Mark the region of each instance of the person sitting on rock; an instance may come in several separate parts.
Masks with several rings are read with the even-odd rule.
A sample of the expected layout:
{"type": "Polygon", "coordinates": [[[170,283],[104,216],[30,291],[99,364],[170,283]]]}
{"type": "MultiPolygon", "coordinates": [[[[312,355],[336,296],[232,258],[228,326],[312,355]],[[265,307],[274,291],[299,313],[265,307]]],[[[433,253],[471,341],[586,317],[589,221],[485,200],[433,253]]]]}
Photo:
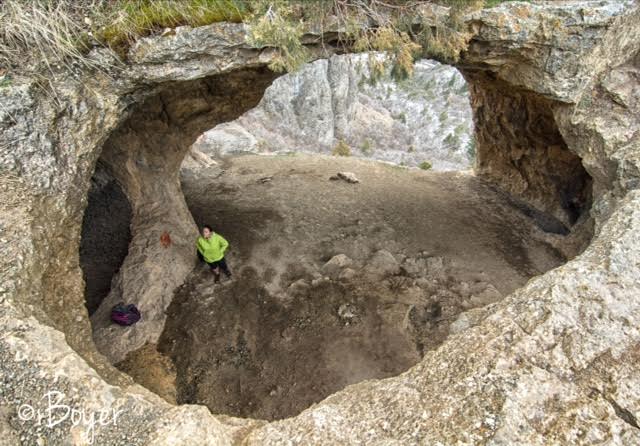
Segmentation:
{"type": "Polygon", "coordinates": [[[228,278],[231,278],[231,274],[224,258],[224,254],[229,244],[222,236],[214,232],[210,225],[204,225],[202,232],[202,236],[198,237],[196,244],[197,246],[197,254],[200,260],[208,264],[214,274],[214,282],[217,283],[220,281],[220,270],[222,270],[228,278]]]}

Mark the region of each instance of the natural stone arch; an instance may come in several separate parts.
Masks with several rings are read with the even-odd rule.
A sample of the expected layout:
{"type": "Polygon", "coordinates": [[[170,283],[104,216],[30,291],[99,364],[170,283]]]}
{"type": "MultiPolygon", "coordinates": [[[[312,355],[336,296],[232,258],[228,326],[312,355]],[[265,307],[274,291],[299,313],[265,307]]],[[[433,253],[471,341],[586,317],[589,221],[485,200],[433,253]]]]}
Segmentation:
{"type": "Polygon", "coordinates": [[[96,346],[114,362],[122,361],[126,353],[141,347],[146,342],[155,342],[162,331],[165,317],[164,312],[171,301],[175,288],[182,283],[195,264],[193,240],[197,237],[197,229],[183,198],[178,176],[181,163],[189,148],[199,135],[216,124],[234,119],[257,104],[264,90],[277,75],[264,67],[256,67],[195,80],[163,84],[156,93],[135,106],[127,120],[107,139],[100,158],[124,188],[133,207],[132,238],[126,259],[112,284],[112,290],[92,317],[96,346]],[[112,325],[109,318],[110,310],[117,302],[135,300],[146,316],[131,329],[123,330],[112,325]],[[168,247],[161,244],[161,235],[166,232],[172,241],[168,247]]]}
{"type": "MultiPolygon", "coordinates": [[[[614,441],[637,442],[637,430],[620,413],[638,408],[638,400],[604,386],[606,380],[620,388],[640,381],[633,366],[639,336],[633,325],[638,319],[638,235],[640,199],[637,193],[638,133],[610,132],[602,123],[614,109],[628,127],[637,128],[637,99],[621,79],[637,84],[638,6],[583,2],[588,9],[589,26],[599,31],[591,41],[564,50],[576,58],[552,57],[560,66],[516,65],[518,50],[529,49],[526,40],[514,49],[512,40],[498,32],[509,27],[492,20],[493,11],[472,19],[483,25],[475,39],[491,49],[505,49],[496,75],[506,82],[525,81],[519,87],[558,101],[550,108],[569,149],[580,154],[594,180],[597,237],[585,253],[568,264],[539,278],[497,305],[470,316],[472,328],[452,337],[420,364],[398,378],[359,384],[335,395],[297,417],[255,430],[247,441],[268,443],[294,438],[304,442],[365,441],[372,436],[400,441],[481,441],[486,440],[536,442],[551,434],[560,441],[592,441],[602,432],[614,441]],[[609,430],[594,421],[580,438],[576,426],[588,422],[589,415],[606,420],[609,430]],[[543,426],[536,426],[534,418],[547,402],[552,406],[543,426]],[[526,399],[537,391],[545,383],[542,401],[526,399]],[[519,431],[514,427],[521,419],[532,420],[519,431]],[[591,93],[591,103],[581,101],[591,93]]],[[[140,102],[163,82],[205,77],[263,63],[258,52],[240,45],[241,30],[222,25],[194,30],[192,34],[210,38],[196,58],[173,62],[154,58],[164,50],[178,52],[180,40],[158,41],[158,52],[144,54],[145,45],[155,45],[153,39],[139,46],[130,72],[115,85],[100,77],[87,85],[104,93],[97,96],[84,86],[73,86],[59,98],[68,108],[56,111],[48,100],[26,89],[5,92],[13,119],[3,121],[3,139],[11,140],[16,157],[7,159],[13,175],[2,175],[3,210],[9,254],[3,259],[4,300],[2,354],[3,367],[23,366],[24,353],[29,352],[31,364],[20,376],[28,376],[32,369],[51,377],[54,369],[64,369],[85,403],[111,402],[132,410],[129,423],[118,427],[120,433],[138,433],[145,419],[149,441],[170,443],[172,438],[201,438],[203,442],[230,442],[244,437],[260,423],[214,417],[195,407],[170,408],[142,389],[109,387],[65,342],[83,354],[102,375],[126,386],[126,379],[109,368],[86,340],[89,328],[83,307],[77,249],[81,216],[91,173],[104,141],[123,120],[127,102],[140,102]],[[220,30],[236,33],[238,39],[207,46],[220,30]],[[19,229],[22,221],[35,219],[26,232],[19,229]],[[31,143],[42,149],[36,156],[28,149],[31,143]],[[49,223],[49,232],[42,234],[42,219],[49,223]],[[66,334],[66,342],[61,333],[45,326],[51,324],[66,334]],[[41,157],[50,162],[43,173],[41,157]],[[193,71],[177,70],[179,62],[193,71]],[[220,61],[215,68],[203,62],[220,61]]],[[[535,26],[550,17],[579,22],[577,11],[561,5],[555,9],[533,6],[527,20],[535,26]]],[[[547,49],[551,35],[527,36],[547,49]]],[[[515,6],[503,18],[518,21],[515,6]]],[[[14,373],[11,378],[10,387],[21,384],[14,373]]],[[[497,58],[485,52],[478,61],[497,58]]],[[[474,51],[462,61],[471,65],[474,51]]]]}

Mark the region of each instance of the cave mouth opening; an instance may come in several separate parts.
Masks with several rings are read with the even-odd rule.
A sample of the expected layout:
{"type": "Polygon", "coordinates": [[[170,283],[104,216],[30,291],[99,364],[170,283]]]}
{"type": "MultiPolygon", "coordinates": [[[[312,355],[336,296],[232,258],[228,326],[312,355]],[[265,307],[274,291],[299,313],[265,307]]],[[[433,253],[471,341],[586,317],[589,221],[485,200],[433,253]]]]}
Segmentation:
{"type": "Polygon", "coordinates": [[[91,184],[88,195],[88,201],[83,220],[81,234],[80,258],[85,286],[85,305],[90,316],[96,311],[111,289],[111,283],[127,255],[131,236],[130,228],[132,219],[132,211],[130,202],[119,183],[109,172],[108,168],[99,162],[91,179],[91,184]]]}
{"type": "MultiPolygon", "coordinates": [[[[569,151],[553,120],[553,103],[521,92],[497,93],[501,87],[475,73],[462,72],[469,84],[475,126],[478,175],[403,169],[348,157],[295,155],[231,157],[179,178],[178,169],[192,142],[216,123],[231,121],[254,107],[275,75],[262,70],[249,71],[172,85],[140,104],[107,144],[95,175],[102,176],[100,165],[107,163],[134,211],[127,261],[136,268],[137,283],[118,274],[118,294],[137,305],[148,319],[129,329],[115,330],[108,324],[107,313],[94,314],[94,339],[99,349],[134,379],[172,402],[205,404],[214,413],[274,420],[292,416],[349,384],[397,375],[415,365],[427,351],[436,347],[450,334],[472,324],[461,312],[494,303],[523,285],[530,278],[555,267],[583,247],[583,235],[575,237],[570,228],[581,226],[587,218],[591,184],[578,158],[569,151]],[[211,224],[233,244],[229,260],[237,278],[232,282],[214,286],[208,269],[195,265],[194,242],[198,225],[211,224]],[[330,175],[346,170],[357,173],[359,184],[328,180],[330,175]],[[161,242],[164,233],[170,234],[170,247],[161,242]]],[[[110,224],[121,220],[102,209],[101,215],[110,224]]],[[[89,207],[104,206],[90,196],[89,207]]],[[[120,230],[119,244],[128,237],[120,230]]]]}

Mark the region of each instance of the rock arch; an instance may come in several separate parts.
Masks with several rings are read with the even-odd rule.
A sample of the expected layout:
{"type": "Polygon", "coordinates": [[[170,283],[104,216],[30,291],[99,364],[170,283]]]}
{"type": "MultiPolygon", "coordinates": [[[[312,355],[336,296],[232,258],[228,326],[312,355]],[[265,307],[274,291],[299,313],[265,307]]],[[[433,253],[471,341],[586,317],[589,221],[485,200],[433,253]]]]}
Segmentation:
{"type": "MultiPolygon", "coordinates": [[[[635,420],[640,400],[626,389],[640,382],[634,363],[638,355],[640,307],[637,259],[640,253],[639,133],[637,86],[640,78],[640,8],[632,2],[584,1],[542,5],[515,5],[479,12],[467,18],[475,34],[458,67],[472,84],[479,141],[479,171],[570,225],[578,220],[590,201],[589,180],[577,167],[575,153],[592,179],[596,237],[585,252],[569,263],[538,278],[490,309],[475,313],[467,331],[455,335],[411,370],[396,378],[362,383],[348,388],[292,419],[270,424],[211,415],[199,406],[172,407],[112,369],[89,340],[90,326],[84,307],[78,257],[80,226],[91,176],[100,153],[125,187],[134,211],[133,245],[152,243],[163,265],[173,265],[173,284],[189,268],[187,240],[195,230],[178,189],[177,168],[189,142],[209,125],[234,117],[255,104],[274,75],[264,69],[270,53],[246,47],[241,25],[221,24],[177,32],[175,36],[143,39],[130,52],[130,65],[117,75],[62,82],[56,99],[43,95],[29,79],[18,79],[15,86],[0,92],[5,108],[0,114],[3,171],[0,180],[3,237],[2,282],[3,331],[0,346],[5,405],[18,407],[22,399],[38,400],[46,389],[62,390],[79,403],[89,407],[114,406],[130,413],[125,423],[100,428],[97,435],[127,435],[157,445],[177,442],[271,444],[293,439],[306,443],[347,442],[387,439],[403,442],[468,442],[495,441],[535,443],[551,437],[560,442],[591,442],[601,438],[624,444],[640,440],[635,420]],[[155,229],[148,232],[134,221],[151,215],[171,227],[172,251],[163,252],[155,229]],[[147,201],[150,193],[164,196],[176,215],[147,201]],[[491,131],[497,125],[517,126],[509,137],[491,131]],[[526,152],[515,156],[514,147],[526,152]]],[[[37,436],[30,423],[17,423],[15,416],[8,422],[10,435],[37,436]]],[[[78,432],[63,424],[53,433],[63,438],[78,432]]],[[[123,271],[139,267],[134,248],[123,271]]],[[[164,281],[167,270],[142,272],[164,281]]]]}

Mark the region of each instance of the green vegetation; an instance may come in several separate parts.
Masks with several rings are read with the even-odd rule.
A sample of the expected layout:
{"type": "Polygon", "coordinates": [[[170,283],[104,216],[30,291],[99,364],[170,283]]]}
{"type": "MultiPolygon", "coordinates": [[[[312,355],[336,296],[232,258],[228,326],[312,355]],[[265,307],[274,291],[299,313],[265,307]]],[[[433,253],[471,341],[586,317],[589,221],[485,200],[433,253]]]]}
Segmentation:
{"type": "Polygon", "coordinates": [[[448,114],[446,110],[444,110],[440,113],[439,118],[440,122],[442,123],[446,122],[447,118],[448,118],[448,114]]]}
{"type": "Polygon", "coordinates": [[[400,121],[404,124],[408,123],[407,122],[407,117],[405,112],[401,112],[398,114],[392,115],[393,118],[400,121]]]}
{"type": "Polygon", "coordinates": [[[98,61],[86,57],[90,48],[99,45],[110,48],[122,59],[133,42],[140,37],[181,25],[200,26],[222,21],[247,23],[249,27],[248,40],[253,46],[274,48],[275,56],[270,68],[280,71],[292,71],[310,59],[310,53],[300,40],[307,27],[344,29],[340,42],[351,51],[384,51],[387,59],[371,56],[368,61],[371,80],[387,72],[398,80],[413,74],[413,62],[416,57],[430,56],[449,63],[456,62],[471,36],[461,18],[465,11],[498,4],[504,0],[431,0],[450,7],[449,17],[442,26],[415,26],[422,19],[416,16],[415,2],[410,0],[363,1],[331,0],[3,0],[0,4],[0,65],[17,70],[65,69],[72,72],[81,69],[103,68],[98,61]]]}
{"type": "Polygon", "coordinates": [[[10,86],[12,82],[11,78],[8,76],[0,76],[0,88],[2,88],[10,86]]]}
{"type": "Polygon", "coordinates": [[[254,5],[254,12],[250,19],[250,24],[248,42],[257,47],[273,47],[276,51],[276,56],[269,66],[275,72],[290,72],[296,70],[310,59],[310,53],[302,43],[301,38],[304,32],[304,23],[295,16],[297,11],[292,3],[280,0],[272,2],[262,1],[256,1],[254,5]]]}
{"type": "Polygon", "coordinates": [[[172,28],[182,25],[198,26],[223,21],[240,22],[247,14],[246,0],[5,0],[0,5],[0,64],[8,66],[20,65],[27,60],[37,60],[49,69],[59,64],[72,71],[74,65],[89,68],[99,68],[85,56],[90,46],[96,43],[111,48],[122,56],[130,44],[138,38],[167,27],[172,28]]]}
{"type": "Polygon", "coordinates": [[[351,150],[344,140],[340,140],[337,145],[333,148],[332,153],[332,155],[337,156],[344,156],[346,157],[351,156],[351,150]]]}
{"type": "Polygon", "coordinates": [[[257,147],[258,151],[263,152],[269,151],[269,143],[264,139],[260,139],[256,144],[256,149],[257,147]]]}
{"type": "Polygon", "coordinates": [[[102,43],[114,49],[121,51],[125,49],[139,37],[149,34],[155,30],[186,25],[195,27],[223,21],[232,22],[241,22],[248,12],[244,2],[233,0],[120,0],[103,5],[98,17],[98,25],[93,31],[95,37],[102,43]],[[106,23],[100,27],[100,22],[106,23]]]}
{"type": "Polygon", "coordinates": [[[497,6],[502,3],[514,1],[524,1],[528,2],[531,0],[485,0],[484,5],[485,8],[489,8],[497,6]]]}
{"type": "Polygon", "coordinates": [[[468,143],[466,153],[467,151],[467,155],[470,160],[474,160],[476,157],[475,139],[472,138],[468,143]]]}
{"type": "Polygon", "coordinates": [[[366,139],[365,139],[361,147],[361,152],[365,155],[370,155],[372,152],[371,142],[368,138],[366,139]]]}
{"type": "Polygon", "coordinates": [[[456,147],[460,142],[458,135],[454,134],[455,133],[450,133],[445,137],[444,142],[446,144],[450,146],[451,147],[456,147]]]}
{"type": "Polygon", "coordinates": [[[431,163],[427,161],[422,161],[418,166],[420,169],[425,170],[429,170],[432,168],[432,164],[431,163]]]}

